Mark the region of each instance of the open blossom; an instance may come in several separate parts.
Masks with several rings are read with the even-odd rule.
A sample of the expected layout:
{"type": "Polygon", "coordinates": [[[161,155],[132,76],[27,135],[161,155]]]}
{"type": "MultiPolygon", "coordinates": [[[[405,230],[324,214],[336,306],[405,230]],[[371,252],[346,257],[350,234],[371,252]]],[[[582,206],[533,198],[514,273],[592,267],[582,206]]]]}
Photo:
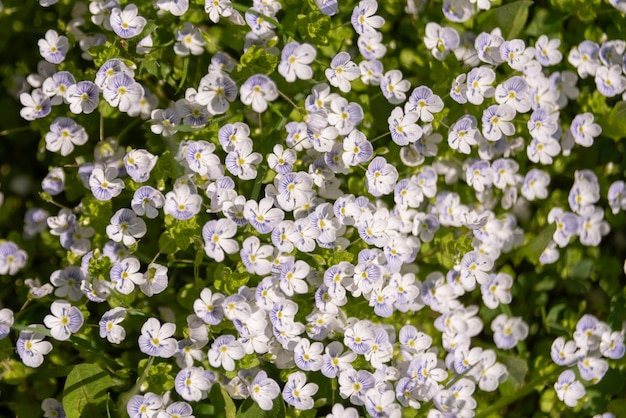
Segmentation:
{"type": "Polygon", "coordinates": [[[84,320],[82,313],[78,308],[71,306],[68,302],[61,300],[57,300],[50,305],[51,315],[47,315],[44,319],[44,323],[50,330],[52,337],[60,341],[66,341],[72,334],[77,332],[82,327],[84,320]]]}
{"type": "Polygon", "coordinates": [[[580,399],[585,395],[585,388],[576,378],[575,373],[571,370],[565,370],[560,375],[557,382],[554,385],[558,398],[570,407],[575,407],[580,399]]]}
{"type": "Polygon", "coordinates": [[[422,128],[416,123],[419,118],[419,113],[414,111],[406,111],[406,115],[403,111],[401,107],[396,107],[392,112],[388,119],[389,127],[392,139],[395,143],[401,146],[407,145],[410,143],[414,143],[422,137],[422,128]]]}
{"type": "Polygon", "coordinates": [[[296,42],[291,42],[284,46],[281,55],[281,61],[278,67],[278,71],[288,82],[292,82],[296,80],[296,78],[303,80],[308,80],[312,78],[313,72],[310,66],[316,56],[316,49],[311,45],[306,43],[300,44],[296,42]]]}
{"type": "Polygon", "coordinates": [[[121,72],[114,75],[109,79],[107,84],[103,91],[103,97],[112,107],[118,107],[120,111],[127,112],[143,97],[144,91],[141,85],[135,81],[132,77],[125,73],[121,72]]]}
{"type": "Polygon", "coordinates": [[[176,351],[178,346],[175,338],[171,338],[177,327],[172,323],[167,323],[161,324],[157,318],[149,318],[144,324],[141,329],[141,334],[138,340],[140,351],[151,356],[166,358],[172,357],[176,351]]]}
{"type": "Polygon", "coordinates": [[[136,243],[138,239],[142,238],[147,231],[146,223],[131,210],[126,208],[121,208],[112,217],[110,223],[106,228],[107,237],[116,242],[121,242],[126,246],[130,246],[136,243]]]}
{"type": "Polygon", "coordinates": [[[27,253],[19,248],[16,244],[10,241],[6,241],[1,243],[0,244],[0,275],[8,274],[11,275],[15,275],[19,270],[25,266],[28,259],[27,253]]]}
{"type": "Polygon", "coordinates": [[[592,113],[586,112],[581,114],[576,115],[570,127],[570,131],[576,143],[585,147],[593,146],[594,138],[600,135],[602,131],[601,126],[594,122],[594,117],[592,113]]]}
{"type": "Polygon", "coordinates": [[[496,141],[505,136],[512,136],[515,132],[515,128],[511,121],[515,115],[515,110],[510,106],[506,104],[500,105],[492,105],[483,111],[482,120],[482,133],[485,138],[490,141],[496,141]]]}
{"type": "Polygon", "coordinates": [[[110,271],[110,278],[116,290],[123,294],[130,294],[134,289],[136,285],[144,284],[145,280],[143,274],[139,272],[140,266],[139,260],[134,257],[128,257],[114,263],[110,271]]]}
{"type": "Polygon", "coordinates": [[[188,220],[192,218],[200,212],[202,201],[202,197],[196,193],[193,193],[190,187],[186,185],[181,185],[176,187],[165,195],[165,202],[163,208],[165,214],[170,215],[179,220],[188,220]]]}
{"type": "Polygon", "coordinates": [[[58,64],[64,61],[66,55],[69,50],[69,42],[67,37],[61,36],[54,30],[48,30],[44,39],[40,39],[38,42],[40,53],[45,60],[54,64],[58,64]]]}
{"type": "Polygon", "coordinates": [[[22,361],[27,367],[38,368],[43,362],[44,358],[43,356],[49,353],[52,349],[52,344],[44,340],[45,337],[37,332],[35,325],[31,325],[27,329],[20,331],[19,337],[16,343],[16,350],[22,361]]]}
{"type": "Polygon", "coordinates": [[[235,369],[235,360],[240,360],[246,355],[242,343],[235,339],[235,337],[231,335],[222,335],[216,338],[208,352],[208,360],[212,367],[222,367],[227,371],[231,371],[235,369]]]}
{"type": "Polygon", "coordinates": [[[157,218],[159,212],[158,209],[164,206],[164,196],[160,191],[150,186],[143,186],[136,190],[131,201],[131,209],[139,216],[145,216],[151,219],[157,218]]]}
{"type": "Polygon", "coordinates": [[[212,381],[208,380],[208,375],[202,367],[187,367],[179,371],[176,377],[174,383],[176,391],[181,397],[187,401],[199,401],[204,398],[205,398],[212,385],[212,381]]]}
{"type": "Polygon", "coordinates": [[[51,98],[51,102],[54,106],[68,101],[66,96],[68,88],[77,83],[73,75],[67,71],[59,71],[44,80],[42,87],[44,93],[51,98]]]}
{"type": "Polygon", "coordinates": [[[261,74],[256,74],[247,79],[240,88],[240,94],[241,102],[245,105],[250,105],[255,112],[263,113],[268,107],[268,102],[275,101],[278,97],[278,91],[275,82],[265,75],[261,74]]]}
{"type": "Polygon", "coordinates": [[[328,80],[331,85],[339,88],[342,92],[346,93],[351,90],[351,86],[350,82],[360,77],[361,72],[358,66],[352,61],[349,53],[345,52],[341,52],[334,56],[330,64],[330,68],[325,70],[325,74],[328,80]]]}
{"type": "Polygon", "coordinates": [[[127,312],[125,308],[117,307],[108,311],[104,314],[99,322],[99,334],[101,338],[106,338],[110,343],[117,344],[121,343],[125,339],[126,333],[124,328],[120,324],[125,318],[127,312]]]}
{"type": "Polygon", "coordinates": [[[351,18],[351,23],[357,34],[362,35],[367,35],[376,33],[376,29],[382,27],[385,21],[382,17],[375,15],[378,7],[378,4],[376,0],[362,0],[353,10],[351,18]]]}
{"type": "Polygon", "coordinates": [[[280,388],[274,379],[268,377],[265,371],[261,370],[256,375],[248,387],[248,389],[250,396],[259,406],[262,410],[268,411],[272,409],[274,399],[280,395],[280,388]]]}
{"type": "Polygon", "coordinates": [[[459,46],[460,42],[460,37],[457,31],[450,27],[442,27],[438,24],[433,22],[426,23],[424,42],[426,46],[437,60],[443,61],[448,54],[459,46]]]}
{"type": "Polygon", "coordinates": [[[0,340],[6,337],[10,333],[10,329],[14,322],[14,316],[13,312],[8,308],[0,309],[0,340]]]}
{"type": "Polygon", "coordinates": [[[397,170],[393,165],[388,163],[384,158],[379,156],[373,159],[369,165],[366,174],[366,179],[368,191],[374,196],[379,196],[388,194],[392,192],[398,179],[398,174],[397,170]]]}
{"type": "Polygon", "coordinates": [[[236,13],[233,8],[230,0],[205,0],[205,10],[208,15],[210,20],[214,23],[218,23],[221,17],[229,17],[236,13]]]}
{"type": "Polygon", "coordinates": [[[177,41],[174,46],[175,53],[179,56],[188,56],[189,54],[196,55],[200,55],[205,52],[204,47],[206,43],[199,29],[194,27],[190,22],[186,22],[181,30],[176,31],[176,39],[177,41]]]}
{"type": "Polygon", "coordinates": [[[68,87],[66,95],[66,99],[69,104],[70,111],[75,114],[83,113],[88,114],[92,113],[97,108],[99,101],[99,91],[97,86],[91,81],[81,81],[68,87]]]}
{"type": "Polygon", "coordinates": [[[219,262],[224,261],[224,253],[231,254],[235,253],[240,249],[238,244],[232,237],[237,233],[237,226],[235,222],[227,218],[225,219],[213,220],[206,223],[202,230],[202,234],[205,244],[204,248],[207,255],[208,256],[219,262]]]}
{"type": "Polygon", "coordinates": [[[41,89],[35,89],[30,93],[20,93],[20,102],[24,107],[19,111],[22,118],[28,121],[32,121],[36,119],[43,118],[50,114],[52,106],[50,99],[41,89]]]}
{"type": "Polygon", "coordinates": [[[390,70],[381,77],[380,87],[383,94],[391,104],[399,104],[405,101],[406,97],[406,93],[410,87],[410,81],[402,79],[404,78],[400,70],[390,70]]]}
{"type": "Polygon", "coordinates": [[[111,199],[117,196],[121,193],[125,186],[123,180],[117,178],[118,170],[113,166],[109,166],[105,168],[100,166],[96,166],[89,177],[89,186],[95,198],[102,201],[112,200],[111,199]]]}
{"type": "Polygon", "coordinates": [[[299,371],[289,375],[288,380],[282,392],[282,396],[286,403],[293,406],[299,410],[305,410],[312,409],[314,405],[313,395],[317,393],[319,386],[314,383],[306,383],[306,376],[304,372],[299,371]]]}
{"type": "Polygon", "coordinates": [[[189,6],[189,0],[156,0],[155,6],[160,10],[169,11],[172,15],[177,16],[181,16],[188,10],[189,6]]]}
{"type": "Polygon", "coordinates": [[[150,175],[151,170],[155,167],[158,157],[143,149],[133,149],[124,156],[124,164],[128,175],[137,183],[142,183],[148,180],[150,175]]]}
{"type": "Polygon", "coordinates": [[[115,8],[111,11],[110,18],[110,25],[115,33],[122,38],[132,38],[140,34],[147,22],[146,19],[138,15],[138,9],[136,5],[131,3],[125,7],[123,11],[119,8],[115,8]]]}
{"type": "Polygon", "coordinates": [[[491,322],[491,328],[494,333],[494,341],[497,347],[501,349],[512,349],[520,341],[524,340],[528,336],[529,328],[527,324],[523,321],[521,317],[513,317],[509,318],[504,314],[500,314],[491,322]]]}

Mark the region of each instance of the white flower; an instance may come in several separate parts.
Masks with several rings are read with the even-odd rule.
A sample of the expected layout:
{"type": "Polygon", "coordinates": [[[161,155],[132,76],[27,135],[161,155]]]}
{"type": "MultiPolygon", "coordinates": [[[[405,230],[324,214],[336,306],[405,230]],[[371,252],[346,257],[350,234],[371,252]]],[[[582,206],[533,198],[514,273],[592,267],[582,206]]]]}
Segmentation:
{"type": "Polygon", "coordinates": [[[205,52],[204,47],[206,43],[200,30],[196,28],[190,23],[186,22],[183,27],[183,29],[176,32],[176,39],[177,41],[174,45],[174,50],[177,56],[188,56],[189,54],[196,55],[200,55],[205,52]]]}
{"type": "Polygon", "coordinates": [[[138,10],[136,5],[131,3],[125,7],[123,11],[118,8],[114,8],[111,12],[109,21],[114,32],[119,36],[126,39],[134,37],[140,34],[147,22],[146,19],[138,15],[138,10]]]}
{"type": "Polygon", "coordinates": [[[190,186],[184,185],[179,185],[165,195],[165,201],[163,209],[166,215],[170,215],[179,220],[188,220],[192,218],[201,211],[202,197],[196,193],[193,193],[190,186]]]}
{"type": "Polygon", "coordinates": [[[50,330],[52,337],[60,341],[65,341],[70,337],[72,333],[76,333],[82,326],[84,321],[82,313],[78,308],[71,306],[68,302],[61,300],[57,300],[52,303],[50,308],[52,315],[47,315],[44,319],[44,323],[50,330]]]}
{"type": "Polygon", "coordinates": [[[571,370],[565,370],[560,375],[557,382],[554,385],[555,390],[558,398],[570,407],[575,407],[580,399],[585,395],[585,388],[580,382],[575,379],[575,373],[571,370]]]}
{"type": "Polygon", "coordinates": [[[278,72],[284,77],[287,82],[294,82],[297,78],[303,80],[308,80],[312,78],[313,72],[310,66],[316,56],[316,49],[311,45],[306,43],[300,44],[296,42],[292,42],[285,45],[281,53],[281,61],[278,67],[278,72]]]}
{"type": "Polygon", "coordinates": [[[235,365],[234,360],[241,360],[245,355],[245,351],[243,345],[231,335],[222,335],[217,337],[208,352],[208,359],[211,366],[216,367],[222,367],[227,371],[231,371],[235,369],[235,365]]]}
{"type": "Polygon", "coordinates": [[[177,342],[175,338],[171,338],[177,327],[172,323],[165,323],[161,326],[160,322],[155,318],[149,318],[142,327],[140,336],[138,340],[140,351],[151,356],[166,358],[172,357],[178,348],[177,342]]]}
{"type": "Polygon", "coordinates": [[[147,231],[146,223],[140,218],[130,209],[122,208],[117,211],[112,217],[110,223],[106,228],[107,237],[116,242],[122,242],[126,246],[130,246],[136,243],[137,239],[143,237],[147,231]]]}
{"type": "Polygon", "coordinates": [[[303,410],[312,409],[314,405],[313,395],[318,392],[319,386],[314,383],[306,383],[306,375],[302,372],[296,372],[289,375],[288,380],[282,392],[282,396],[286,403],[294,407],[299,410],[303,410]]]}
{"type": "Polygon", "coordinates": [[[127,311],[121,307],[117,307],[108,311],[104,314],[99,322],[99,334],[101,338],[105,338],[110,342],[114,344],[118,344],[124,340],[126,335],[125,329],[121,326],[119,324],[125,319],[127,311]]]}
{"type": "Polygon", "coordinates": [[[237,226],[235,222],[226,218],[227,219],[212,220],[206,223],[202,230],[202,234],[205,244],[204,248],[207,255],[217,261],[220,262],[224,260],[224,253],[232,254],[236,253],[239,249],[237,241],[231,238],[237,233],[237,226]]]}
{"type": "Polygon", "coordinates": [[[371,35],[375,34],[377,29],[383,26],[385,20],[380,16],[375,15],[378,5],[377,0],[362,0],[353,10],[351,18],[351,22],[354,29],[357,34],[362,35],[366,34],[371,35]]]}
{"type": "Polygon", "coordinates": [[[399,104],[405,101],[406,97],[406,93],[410,88],[410,83],[408,80],[404,80],[401,71],[397,70],[390,70],[381,77],[380,87],[383,94],[391,104],[399,104]]]}
{"type": "Polygon", "coordinates": [[[8,308],[0,309],[0,340],[6,337],[10,333],[10,329],[14,322],[14,316],[13,311],[8,308]]]}
{"type": "Polygon", "coordinates": [[[188,10],[189,6],[189,0],[157,0],[155,5],[159,10],[169,11],[172,15],[177,16],[181,16],[188,10]]]}
{"type": "Polygon", "coordinates": [[[133,149],[126,154],[124,158],[124,164],[128,175],[137,183],[142,183],[148,180],[150,175],[151,170],[155,167],[158,157],[143,149],[133,149]]]}
{"type": "Polygon", "coordinates": [[[52,344],[46,341],[43,341],[44,336],[36,332],[37,325],[30,325],[28,329],[20,331],[19,337],[16,343],[17,352],[24,364],[29,367],[36,368],[40,366],[43,362],[43,356],[49,353],[52,349],[52,344]]]}
{"type": "Polygon", "coordinates": [[[175,379],[175,387],[176,391],[181,397],[187,401],[199,401],[206,397],[213,383],[208,379],[204,369],[200,367],[187,367],[179,371],[175,379]]]}
{"type": "Polygon", "coordinates": [[[341,52],[334,56],[330,64],[330,68],[325,70],[325,74],[328,80],[331,85],[339,88],[343,92],[349,92],[351,89],[351,81],[359,78],[361,73],[359,67],[352,61],[349,53],[345,52],[341,52]]]}
{"type": "Polygon", "coordinates": [[[54,64],[59,64],[64,60],[69,48],[69,42],[67,37],[61,36],[54,30],[48,30],[45,35],[45,39],[39,39],[38,44],[40,53],[45,60],[54,64]]]}
{"type": "Polygon", "coordinates": [[[121,193],[125,186],[123,180],[117,178],[118,171],[116,167],[112,166],[102,167],[101,165],[97,165],[92,171],[89,177],[89,186],[95,198],[102,201],[112,200],[111,199],[117,196],[121,193]]]}
{"type": "Polygon", "coordinates": [[[262,113],[268,108],[268,101],[274,101],[278,96],[278,91],[275,82],[265,75],[261,74],[256,74],[247,79],[242,85],[240,89],[240,94],[241,102],[245,105],[250,105],[255,112],[262,113]]]}

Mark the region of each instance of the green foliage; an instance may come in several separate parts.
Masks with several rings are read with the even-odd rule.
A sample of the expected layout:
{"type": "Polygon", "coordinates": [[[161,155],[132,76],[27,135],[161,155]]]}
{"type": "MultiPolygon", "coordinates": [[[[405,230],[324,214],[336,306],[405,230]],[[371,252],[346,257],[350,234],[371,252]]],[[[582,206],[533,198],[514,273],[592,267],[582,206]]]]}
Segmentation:
{"type": "Polygon", "coordinates": [[[68,418],[77,418],[85,416],[104,416],[107,408],[108,389],[114,386],[114,381],[104,370],[97,365],[84,363],[75,366],[68,376],[65,383],[63,395],[63,407],[68,418]]]}
{"type": "Polygon", "coordinates": [[[285,417],[285,406],[281,397],[279,397],[274,400],[273,404],[273,408],[269,411],[265,411],[260,408],[257,403],[249,399],[248,399],[242,403],[237,412],[237,418],[266,418],[285,417]]]}
{"type": "Polygon", "coordinates": [[[251,46],[241,57],[240,61],[235,68],[232,73],[235,78],[244,80],[249,77],[255,74],[271,74],[275,69],[278,64],[278,57],[269,53],[265,49],[255,46],[251,46]]]}
{"type": "Polygon", "coordinates": [[[622,101],[616,103],[604,117],[599,122],[602,128],[602,134],[617,141],[626,138],[626,102],[622,101]]]}
{"type": "Polygon", "coordinates": [[[524,30],[529,13],[529,9],[534,2],[530,0],[520,0],[511,3],[505,4],[501,6],[492,8],[480,14],[477,19],[479,25],[482,31],[489,32],[496,27],[502,29],[502,35],[506,40],[517,38],[524,30]]]}

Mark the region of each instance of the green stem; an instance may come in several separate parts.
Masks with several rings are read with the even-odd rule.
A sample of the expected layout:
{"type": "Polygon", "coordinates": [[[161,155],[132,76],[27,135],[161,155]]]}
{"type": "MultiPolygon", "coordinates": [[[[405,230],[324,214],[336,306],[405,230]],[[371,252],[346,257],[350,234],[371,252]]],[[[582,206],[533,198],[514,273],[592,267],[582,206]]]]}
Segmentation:
{"type": "Polygon", "coordinates": [[[5,136],[20,132],[27,131],[31,129],[30,125],[26,125],[28,126],[23,126],[10,129],[8,129],[0,131],[0,136],[5,136]]]}
{"type": "Polygon", "coordinates": [[[141,118],[137,118],[136,119],[124,127],[124,128],[117,136],[118,141],[123,137],[124,137],[126,133],[136,126],[144,122],[141,118]]]}
{"type": "Polygon", "coordinates": [[[186,80],[188,74],[189,64],[189,59],[190,58],[186,57],[183,60],[183,70],[181,78],[176,93],[178,93],[183,87],[186,80]]]}
{"type": "Polygon", "coordinates": [[[557,370],[557,371],[548,375],[539,377],[529,382],[511,395],[503,398],[493,404],[487,408],[478,413],[475,418],[485,418],[511,404],[527,396],[536,390],[537,386],[544,386],[548,383],[556,380],[561,370],[557,370]]]}
{"type": "Polygon", "coordinates": [[[138,380],[134,387],[130,390],[129,395],[129,399],[133,396],[140,392],[141,387],[147,377],[147,375],[154,361],[155,357],[151,356],[150,357],[143,372],[141,376],[138,380]]]}

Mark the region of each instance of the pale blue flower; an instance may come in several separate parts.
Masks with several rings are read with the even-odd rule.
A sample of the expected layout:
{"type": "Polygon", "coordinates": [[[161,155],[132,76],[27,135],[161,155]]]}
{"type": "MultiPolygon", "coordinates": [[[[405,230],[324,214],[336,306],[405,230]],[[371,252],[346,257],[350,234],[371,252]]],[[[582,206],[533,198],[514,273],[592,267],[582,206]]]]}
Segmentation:
{"type": "Polygon", "coordinates": [[[115,8],[111,11],[110,18],[110,25],[115,33],[122,38],[128,39],[139,35],[142,31],[147,22],[146,19],[138,15],[138,9],[136,5],[131,3],[125,7],[123,11],[119,8],[115,8]]]}
{"type": "Polygon", "coordinates": [[[70,111],[75,114],[83,113],[88,114],[92,113],[97,108],[99,101],[99,93],[98,88],[92,81],[81,81],[74,84],[69,87],[66,94],[66,99],[69,104],[70,111]]]}
{"type": "Polygon", "coordinates": [[[275,82],[265,75],[263,74],[256,74],[247,79],[240,88],[240,94],[241,102],[245,105],[250,105],[255,112],[261,113],[267,110],[268,102],[275,101],[278,97],[278,91],[275,82]]]}
{"type": "Polygon", "coordinates": [[[41,55],[45,60],[54,64],[58,64],[64,61],[66,55],[69,50],[69,41],[67,37],[60,35],[54,30],[50,29],[45,33],[45,38],[38,41],[39,50],[41,55]]]}

